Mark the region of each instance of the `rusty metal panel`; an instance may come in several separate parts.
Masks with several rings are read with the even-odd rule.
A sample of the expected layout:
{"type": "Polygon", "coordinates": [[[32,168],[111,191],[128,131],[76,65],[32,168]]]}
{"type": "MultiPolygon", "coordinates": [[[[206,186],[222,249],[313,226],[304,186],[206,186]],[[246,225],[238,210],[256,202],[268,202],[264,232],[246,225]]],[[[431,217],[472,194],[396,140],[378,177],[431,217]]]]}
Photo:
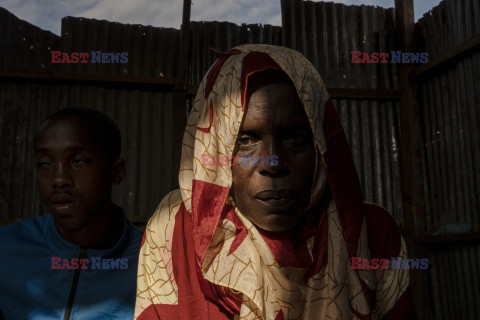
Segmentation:
{"type": "MultiPolygon", "coordinates": [[[[285,45],[303,53],[318,70],[327,87],[341,88],[398,89],[396,64],[386,63],[357,64],[351,62],[351,51],[371,52],[389,52],[395,49],[394,10],[371,6],[349,6],[328,2],[319,2],[296,0],[281,0],[282,8],[283,41],[285,45]]],[[[403,217],[401,183],[401,171],[399,155],[400,140],[399,119],[399,102],[348,99],[350,100],[334,100],[349,141],[362,187],[365,200],[383,206],[390,211],[399,225],[403,225],[404,221],[403,217]]]]}

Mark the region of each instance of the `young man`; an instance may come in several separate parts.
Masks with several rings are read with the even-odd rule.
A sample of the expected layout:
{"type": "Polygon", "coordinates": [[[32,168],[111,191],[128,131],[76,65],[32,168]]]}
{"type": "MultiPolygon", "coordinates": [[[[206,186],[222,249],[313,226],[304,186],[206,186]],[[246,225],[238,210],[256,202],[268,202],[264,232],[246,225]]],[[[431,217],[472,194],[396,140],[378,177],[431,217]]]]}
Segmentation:
{"type": "Polygon", "coordinates": [[[125,162],[120,156],[121,140],[119,130],[113,121],[101,112],[83,108],[66,108],[53,113],[44,120],[37,131],[34,142],[37,186],[42,200],[50,214],[5,226],[0,228],[0,319],[86,319],[132,319],[134,310],[138,254],[142,235],[127,219],[122,209],[111,202],[112,186],[120,183],[125,175],[125,162]]]}

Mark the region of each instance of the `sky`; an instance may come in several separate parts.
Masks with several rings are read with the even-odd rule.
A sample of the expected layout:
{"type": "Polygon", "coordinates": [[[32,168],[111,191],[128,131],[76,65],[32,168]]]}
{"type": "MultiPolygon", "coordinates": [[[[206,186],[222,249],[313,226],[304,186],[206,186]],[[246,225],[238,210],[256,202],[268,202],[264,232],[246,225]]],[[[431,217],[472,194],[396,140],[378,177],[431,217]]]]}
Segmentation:
{"type": "MultiPolygon", "coordinates": [[[[61,19],[66,16],[82,17],[107,20],[113,22],[148,25],[156,27],[171,27],[179,29],[181,24],[182,16],[183,0],[74,0],[0,0],[0,6],[10,11],[19,18],[39,27],[60,35],[61,19]]],[[[281,15],[280,0],[192,0],[191,21],[227,21],[239,24],[244,23],[257,23],[281,26],[281,15]]],[[[333,1],[323,0],[327,2],[343,3],[347,5],[358,5],[362,4],[379,6],[387,8],[394,7],[394,0],[337,0],[333,1]]],[[[441,1],[439,0],[414,0],[415,14],[416,21],[441,1]]]]}

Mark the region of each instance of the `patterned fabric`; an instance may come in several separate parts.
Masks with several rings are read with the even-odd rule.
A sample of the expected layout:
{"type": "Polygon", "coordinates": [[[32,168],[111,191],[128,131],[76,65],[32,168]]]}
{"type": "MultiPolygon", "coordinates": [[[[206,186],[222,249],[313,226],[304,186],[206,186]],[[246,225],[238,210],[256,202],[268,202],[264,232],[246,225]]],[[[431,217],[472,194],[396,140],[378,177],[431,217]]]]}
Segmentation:
{"type": "Polygon", "coordinates": [[[225,53],[218,53],[218,58],[201,83],[184,134],[179,180],[181,189],[172,192],[164,198],[146,228],[139,261],[135,319],[257,319],[270,320],[295,319],[415,319],[408,283],[408,270],[393,269],[365,270],[352,269],[351,257],[376,258],[406,257],[405,245],[392,218],[385,209],[363,202],[360,186],[346,138],[322,80],[315,68],[299,53],[288,48],[265,45],[241,45],[225,53]],[[249,75],[268,68],[280,69],[290,77],[302,102],[313,132],[316,155],[316,164],[308,214],[316,228],[294,244],[295,258],[282,260],[282,243],[269,238],[259,231],[236,207],[229,194],[232,183],[231,166],[202,166],[202,153],[230,160],[245,111],[246,91],[249,75]],[[322,206],[322,200],[327,193],[331,195],[322,206]]]}

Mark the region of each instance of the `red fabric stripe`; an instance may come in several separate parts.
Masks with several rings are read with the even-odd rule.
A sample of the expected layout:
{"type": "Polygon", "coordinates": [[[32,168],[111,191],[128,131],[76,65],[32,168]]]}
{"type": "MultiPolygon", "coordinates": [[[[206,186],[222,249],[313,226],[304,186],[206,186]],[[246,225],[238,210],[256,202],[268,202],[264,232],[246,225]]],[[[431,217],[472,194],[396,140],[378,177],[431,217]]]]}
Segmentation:
{"type": "Polygon", "coordinates": [[[240,219],[235,212],[236,211],[232,208],[233,209],[229,210],[227,215],[225,219],[229,220],[235,225],[236,231],[235,237],[229,250],[228,255],[229,255],[234,252],[243,241],[246,237],[248,232],[247,231],[244,225],[241,221],[240,219]]]}
{"type": "Polygon", "coordinates": [[[207,82],[205,88],[205,99],[206,99],[211,91],[220,71],[223,65],[228,58],[232,55],[241,53],[241,51],[237,49],[233,49],[226,52],[222,53],[221,53],[215,50],[213,50],[216,54],[218,58],[217,60],[211,68],[210,71],[207,76],[207,82]]]}
{"type": "Polygon", "coordinates": [[[394,306],[381,320],[417,320],[417,317],[415,311],[412,294],[410,286],[401,296],[397,301],[394,306]]]}
{"type": "Polygon", "coordinates": [[[325,195],[316,207],[305,213],[301,219],[294,228],[283,232],[270,232],[258,229],[260,233],[273,254],[280,268],[281,267],[311,268],[308,270],[316,269],[318,263],[323,264],[326,260],[326,245],[320,244],[314,245],[313,252],[313,260],[308,249],[307,240],[317,233],[316,240],[320,238],[327,240],[327,235],[326,228],[319,225],[327,225],[323,222],[325,219],[327,206],[330,199],[330,193],[327,191],[325,195]],[[323,232],[320,236],[318,232],[323,232]],[[316,265],[312,268],[312,263],[316,265]]]}
{"type": "Polygon", "coordinates": [[[328,181],[332,191],[337,208],[348,250],[350,256],[356,256],[362,224],[364,218],[362,194],[360,184],[346,137],[337,114],[331,101],[332,100],[328,100],[325,106],[325,112],[323,124],[326,141],[326,169],[328,181]]]}
{"type": "Polygon", "coordinates": [[[230,188],[228,188],[198,180],[193,180],[192,185],[192,210],[194,238],[195,248],[197,256],[201,264],[208,249],[221,216],[225,216],[229,209],[226,203],[230,188]]]}
{"type": "Polygon", "coordinates": [[[278,313],[275,319],[276,320],[284,320],[283,312],[282,308],[278,313]]]}
{"type": "Polygon", "coordinates": [[[306,281],[315,275],[319,273],[322,267],[327,263],[328,255],[328,224],[327,211],[325,210],[324,214],[323,214],[318,227],[313,249],[313,263],[306,275],[306,281]]]}
{"type": "MultiPolygon", "coordinates": [[[[202,277],[196,257],[193,239],[193,227],[191,219],[183,203],[175,217],[175,223],[172,246],[172,254],[174,275],[178,290],[178,315],[177,319],[206,320],[224,320],[233,319],[233,314],[229,314],[225,311],[217,304],[220,300],[220,297],[215,297],[216,303],[206,298],[203,289],[212,296],[216,296],[206,289],[208,286],[207,281],[202,277]]],[[[229,305],[232,301],[228,301],[225,305],[229,305]]]]}
{"type": "Polygon", "coordinates": [[[246,103],[246,99],[248,83],[248,77],[253,74],[262,71],[269,69],[273,69],[278,70],[283,72],[279,65],[266,53],[262,52],[251,52],[244,57],[242,62],[241,85],[241,90],[242,94],[241,99],[242,107],[242,111],[245,111],[246,103]]]}
{"type": "Polygon", "coordinates": [[[175,320],[179,319],[178,314],[178,306],[176,305],[156,304],[152,304],[145,309],[139,316],[136,320],[175,320]]]}
{"type": "Polygon", "coordinates": [[[209,133],[211,129],[213,122],[213,102],[210,103],[209,114],[209,126],[206,128],[197,127],[197,130],[199,130],[205,133],[209,133]]]}
{"type": "Polygon", "coordinates": [[[143,247],[146,237],[146,230],[145,230],[142,237],[141,248],[143,247]]]}
{"type": "Polygon", "coordinates": [[[265,231],[261,233],[264,240],[272,252],[279,267],[289,267],[304,268],[309,267],[312,263],[312,259],[305,241],[298,242],[292,241],[292,235],[284,233],[281,235],[273,236],[265,231]]]}
{"type": "Polygon", "coordinates": [[[358,318],[361,320],[372,320],[372,316],[371,313],[367,314],[361,314],[359,311],[355,310],[351,304],[351,302],[349,302],[350,309],[351,309],[353,314],[358,318]]]}
{"type": "Polygon", "coordinates": [[[366,217],[368,228],[368,236],[369,242],[370,258],[389,259],[392,257],[396,257],[400,254],[401,246],[401,235],[397,225],[391,215],[383,208],[373,204],[365,204],[366,217]]]}

